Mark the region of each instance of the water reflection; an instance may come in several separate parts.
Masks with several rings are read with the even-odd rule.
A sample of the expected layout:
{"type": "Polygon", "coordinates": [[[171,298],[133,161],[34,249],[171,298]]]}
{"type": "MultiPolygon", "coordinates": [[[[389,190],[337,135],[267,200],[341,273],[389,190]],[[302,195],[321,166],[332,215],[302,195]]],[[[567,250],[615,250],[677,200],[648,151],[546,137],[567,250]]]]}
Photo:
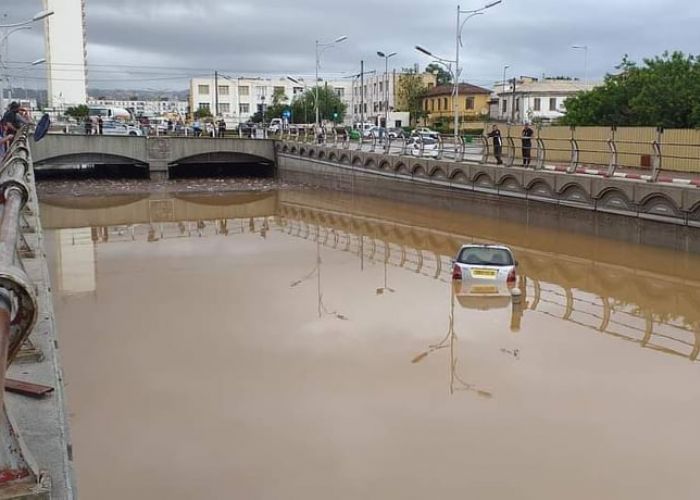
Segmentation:
{"type": "MultiPolygon", "coordinates": [[[[365,261],[382,263],[384,267],[383,283],[374,289],[377,296],[397,292],[389,282],[389,270],[394,268],[450,284],[450,260],[462,243],[489,240],[479,233],[442,229],[436,224],[417,224],[409,214],[375,215],[357,214],[337,196],[337,208],[326,198],[317,203],[312,192],[302,196],[280,193],[244,193],[211,201],[194,198],[140,199],[123,205],[100,207],[96,200],[79,200],[74,208],[65,200],[59,206],[42,204],[41,211],[48,229],[82,221],[123,221],[130,212],[141,223],[91,224],[87,227],[61,230],[59,276],[76,276],[74,270],[78,260],[84,268],[79,274],[81,283],[69,283],[67,279],[60,280],[59,287],[67,292],[95,289],[95,258],[88,255],[100,244],[138,240],[154,242],[170,238],[234,237],[243,233],[256,234],[265,240],[270,230],[316,242],[317,257],[314,266],[291,284],[292,289],[316,278],[318,314],[347,319],[345,314],[325,305],[322,287],[322,249],[351,254],[358,258],[360,270],[364,270],[365,261]]],[[[487,300],[458,291],[450,298],[464,308],[478,310],[512,307],[509,329],[516,333],[531,314],[554,317],[656,352],[697,361],[700,351],[700,281],[658,272],[591,259],[543,250],[533,241],[530,247],[524,237],[519,246],[511,245],[519,261],[521,304],[516,308],[509,297],[487,300]]],[[[449,332],[442,341],[435,344],[436,350],[451,347],[456,339],[449,332]]]]}

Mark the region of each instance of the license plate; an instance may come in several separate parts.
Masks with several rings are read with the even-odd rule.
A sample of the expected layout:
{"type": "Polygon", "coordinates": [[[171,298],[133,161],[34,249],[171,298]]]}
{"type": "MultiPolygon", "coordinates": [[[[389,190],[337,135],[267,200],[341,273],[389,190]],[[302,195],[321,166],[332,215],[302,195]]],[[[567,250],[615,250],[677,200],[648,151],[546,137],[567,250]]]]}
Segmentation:
{"type": "Polygon", "coordinates": [[[472,277],[477,278],[481,278],[494,279],[497,275],[497,271],[492,269],[481,269],[477,268],[475,269],[471,269],[471,273],[472,277]]]}
{"type": "Polygon", "coordinates": [[[470,293],[479,294],[497,294],[498,292],[498,288],[494,286],[475,286],[470,289],[470,293]]]}

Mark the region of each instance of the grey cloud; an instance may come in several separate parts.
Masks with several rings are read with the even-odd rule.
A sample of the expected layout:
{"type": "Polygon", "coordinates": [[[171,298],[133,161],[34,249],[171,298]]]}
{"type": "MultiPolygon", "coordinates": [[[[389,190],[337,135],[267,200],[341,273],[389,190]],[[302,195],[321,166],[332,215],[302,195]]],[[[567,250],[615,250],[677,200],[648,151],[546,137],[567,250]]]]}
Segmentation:
{"type": "MultiPolygon", "coordinates": [[[[397,51],[391,65],[400,68],[418,63],[423,67],[430,61],[412,48],[418,43],[447,58],[454,58],[455,3],[450,0],[383,2],[356,0],[349,2],[329,2],[325,0],[206,0],[87,0],[89,74],[94,86],[185,88],[188,75],[207,73],[216,69],[236,74],[311,74],[314,69],[314,39],[331,40],[342,33],[350,38],[322,56],[322,73],[335,75],[357,72],[362,58],[369,69],[383,67],[376,50],[397,51]],[[126,66],[166,67],[171,69],[130,68],[126,66]],[[132,86],[123,80],[132,78],[132,86]]],[[[589,76],[599,77],[612,70],[626,52],[637,60],[669,50],[695,51],[700,10],[694,0],[607,0],[578,0],[574,3],[561,0],[504,0],[501,4],[465,24],[463,53],[464,79],[485,86],[501,78],[504,63],[510,65],[509,75],[583,75],[583,54],[570,48],[573,43],[589,46],[589,76]]],[[[11,60],[30,61],[44,53],[40,28],[28,33],[17,33],[11,40],[11,60]]],[[[22,19],[43,8],[40,0],[13,1],[10,17],[22,19]]],[[[481,7],[484,3],[471,0],[462,9],[481,7]]]]}

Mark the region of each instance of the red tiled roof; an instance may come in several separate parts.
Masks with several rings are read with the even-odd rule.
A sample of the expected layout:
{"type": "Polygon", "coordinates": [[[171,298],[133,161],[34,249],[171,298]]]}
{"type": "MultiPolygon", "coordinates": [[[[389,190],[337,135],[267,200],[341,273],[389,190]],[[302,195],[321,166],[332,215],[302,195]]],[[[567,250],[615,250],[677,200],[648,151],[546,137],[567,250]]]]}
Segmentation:
{"type": "MultiPolygon", "coordinates": [[[[474,85],[467,83],[459,83],[459,95],[480,94],[491,94],[490,90],[474,85]]],[[[453,90],[453,85],[441,85],[428,89],[425,96],[434,96],[451,95],[453,90]]]]}

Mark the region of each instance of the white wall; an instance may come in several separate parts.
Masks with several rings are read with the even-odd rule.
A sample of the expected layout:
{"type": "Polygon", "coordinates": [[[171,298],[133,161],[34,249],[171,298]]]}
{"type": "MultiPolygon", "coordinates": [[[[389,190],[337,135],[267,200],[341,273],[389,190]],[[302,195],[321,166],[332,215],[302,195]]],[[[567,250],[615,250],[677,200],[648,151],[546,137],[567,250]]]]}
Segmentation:
{"type": "Polygon", "coordinates": [[[85,29],[84,24],[84,0],[44,0],[44,9],[51,10],[55,13],[44,20],[47,76],[48,80],[48,96],[49,106],[60,109],[87,102],[85,29]]]}

